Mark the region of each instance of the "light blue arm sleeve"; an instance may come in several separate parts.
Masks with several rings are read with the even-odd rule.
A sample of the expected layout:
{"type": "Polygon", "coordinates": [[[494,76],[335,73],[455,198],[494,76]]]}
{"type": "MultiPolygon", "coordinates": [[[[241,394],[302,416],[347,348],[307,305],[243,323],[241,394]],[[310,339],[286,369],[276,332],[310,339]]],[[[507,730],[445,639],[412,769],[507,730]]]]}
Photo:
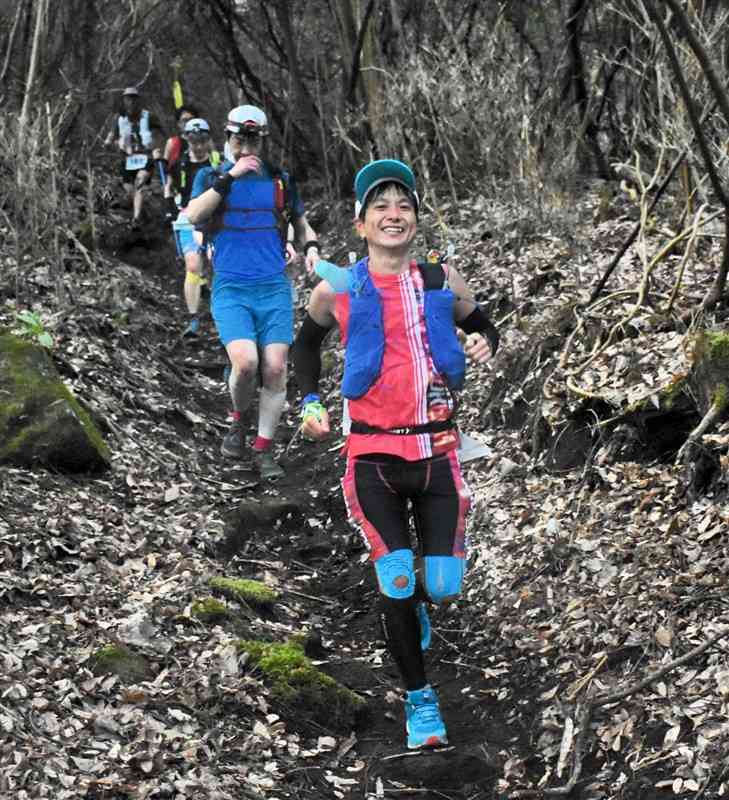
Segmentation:
{"type": "Polygon", "coordinates": [[[316,274],[331,285],[335,292],[340,293],[346,292],[350,289],[349,268],[342,268],[330,262],[320,259],[317,263],[315,269],[316,274]]]}

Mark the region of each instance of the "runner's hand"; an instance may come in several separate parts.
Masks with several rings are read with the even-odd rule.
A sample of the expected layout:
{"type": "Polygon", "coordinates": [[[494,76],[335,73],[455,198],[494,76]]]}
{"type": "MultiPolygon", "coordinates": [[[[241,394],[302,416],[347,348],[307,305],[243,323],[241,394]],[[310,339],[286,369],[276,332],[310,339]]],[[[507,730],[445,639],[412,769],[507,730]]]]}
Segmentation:
{"type": "Polygon", "coordinates": [[[257,156],[249,154],[241,157],[236,162],[233,167],[229,170],[229,174],[236,178],[247,172],[255,172],[260,173],[261,171],[262,162],[257,156]]]}
{"type": "Polygon", "coordinates": [[[318,250],[314,247],[310,247],[305,256],[305,265],[307,273],[310,277],[314,275],[316,266],[320,259],[318,250]]]}
{"type": "Polygon", "coordinates": [[[306,403],[302,409],[302,424],[301,429],[304,437],[314,441],[320,441],[326,438],[330,432],[328,413],[324,407],[318,402],[306,403]]]}
{"type": "Polygon", "coordinates": [[[175,201],[173,197],[166,197],[165,200],[165,212],[164,216],[166,222],[171,222],[175,220],[178,214],[178,210],[175,201]]]}
{"type": "Polygon", "coordinates": [[[468,335],[465,341],[464,351],[468,358],[477,363],[484,363],[490,359],[492,355],[490,344],[480,333],[473,333],[468,335]]]}
{"type": "Polygon", "coordinates": [[[298,254],[294,246],[291,242],[287,242],[286,247],[286,264],[295,264],[298,259],[298,254]]]}

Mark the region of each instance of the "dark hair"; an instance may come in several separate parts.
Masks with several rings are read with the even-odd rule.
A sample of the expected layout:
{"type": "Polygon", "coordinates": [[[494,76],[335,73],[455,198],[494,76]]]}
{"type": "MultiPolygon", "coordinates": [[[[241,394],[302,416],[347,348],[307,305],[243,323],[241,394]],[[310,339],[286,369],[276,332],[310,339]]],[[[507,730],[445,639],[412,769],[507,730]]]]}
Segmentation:
{"type": "Polygon", "coordinates": [[[175,111],[175,118],[178,122],[184,113],[190,113],[194,119],[200,116],[196,108],[187,105],[183,105],[175,111]]]}
{"type": "Polygon", "coordinates": [[[391,188],[395,188],[399,193],[407,198],[412,203],[417,217],[419,210],[419,205],[415,194],[407,187],[398,181],[386,181],[374,187],[366,196],[365,201],[360,210],[359,218],[364,220],[366,211],[370,204],[380,197],[391,188]]]}

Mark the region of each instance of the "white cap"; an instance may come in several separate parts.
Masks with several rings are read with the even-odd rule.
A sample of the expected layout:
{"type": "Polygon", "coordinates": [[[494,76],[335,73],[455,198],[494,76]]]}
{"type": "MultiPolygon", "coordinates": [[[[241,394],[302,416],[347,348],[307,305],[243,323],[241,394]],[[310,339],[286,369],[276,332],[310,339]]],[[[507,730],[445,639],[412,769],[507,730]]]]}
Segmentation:
{"type": "Polygon", "coordinates": [[[184,127],[184,134],[206,133],[209,134],[210,130],[209,124],[205,119],[199,118],[194,118],[187,121],[184,127]]]}
{"type": "Polygon", "coordinates": [[[234,108],[230,111],[225,128],[226,131],[232,133],[257,132],[264,137],[268,132],[268,127],[266,114],[260,109],[251,105],[243,105],[234,108]]]}
{"type": "Polygon", "coordinates": [[[134,86],[131,86],[124,89],[122,96],[134,96],[139,97],[139,92],[138,88],[134,86]]]}

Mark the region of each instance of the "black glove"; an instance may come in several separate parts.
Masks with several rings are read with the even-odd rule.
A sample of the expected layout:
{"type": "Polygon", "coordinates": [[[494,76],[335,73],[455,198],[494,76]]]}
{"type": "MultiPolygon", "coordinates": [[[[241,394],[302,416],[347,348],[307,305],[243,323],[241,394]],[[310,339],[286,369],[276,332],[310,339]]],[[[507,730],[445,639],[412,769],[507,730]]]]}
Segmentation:
{"type": "Polygon", "coordinates": [[[164,217],[166,222],[171,222],[175,220],[177,216],[178,212],[177,206],[173,197],[166,197],[165,200],[165,212],[164,217]]]}

